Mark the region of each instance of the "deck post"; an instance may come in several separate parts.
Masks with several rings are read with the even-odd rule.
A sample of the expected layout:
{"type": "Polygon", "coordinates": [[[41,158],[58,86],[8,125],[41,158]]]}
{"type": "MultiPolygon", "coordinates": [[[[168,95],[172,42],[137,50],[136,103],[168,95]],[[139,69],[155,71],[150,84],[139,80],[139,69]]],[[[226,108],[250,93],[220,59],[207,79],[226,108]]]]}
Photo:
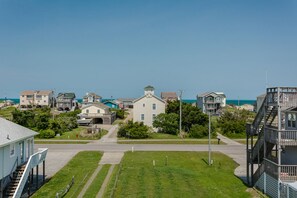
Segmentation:
{"type": "Polygon", "coordinates": [[[45,182],[45,159],[43,162],[43,185],[45,182]]]}
{"type": "Polygon", "coordinates": [[[31,181],[30,179],[31,183],[32,185],[33,183],[33,176],[34,172],[32,171],[34,171],[32,167],[31,172],[31,181]]]}
{"type": "Polygon", "coordinates": [[[36,167],[36,189],[38,189],[38,164],[36,167]]]}

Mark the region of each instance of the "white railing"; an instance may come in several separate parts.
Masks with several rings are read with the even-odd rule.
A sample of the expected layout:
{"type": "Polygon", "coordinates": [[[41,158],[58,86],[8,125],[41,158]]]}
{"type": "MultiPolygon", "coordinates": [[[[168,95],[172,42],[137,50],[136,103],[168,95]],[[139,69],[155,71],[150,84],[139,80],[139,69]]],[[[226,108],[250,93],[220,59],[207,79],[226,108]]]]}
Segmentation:
{"type": "Polygon", "coordinates": [[[23,189],[25,185],[30,172],[32,168],[33,168],[38,165],[45,160],[47,153],[48,149],[46,148],[42,148],[38,149],[38,152],[30,156],[30,157],[26,165],[26,167],[20,180],[13,196],[13,198],[17,198],[21,197],[23,189]]]}

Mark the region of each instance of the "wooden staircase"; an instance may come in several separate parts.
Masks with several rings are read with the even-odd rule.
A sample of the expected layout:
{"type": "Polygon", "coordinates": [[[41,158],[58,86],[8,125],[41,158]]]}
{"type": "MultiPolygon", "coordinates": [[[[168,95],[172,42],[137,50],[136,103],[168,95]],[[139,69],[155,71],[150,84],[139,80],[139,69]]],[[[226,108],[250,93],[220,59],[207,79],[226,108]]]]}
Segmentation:
{"type": "Polygon", "coordinates": [[[21,178],[26,167],[26,164],[19,166],[13,174],[13,177],[10,183],[6,189],[5,192],[5,197],[13,197],[13,196],[15,192],[15,190],[16,190],[21,178]]]}

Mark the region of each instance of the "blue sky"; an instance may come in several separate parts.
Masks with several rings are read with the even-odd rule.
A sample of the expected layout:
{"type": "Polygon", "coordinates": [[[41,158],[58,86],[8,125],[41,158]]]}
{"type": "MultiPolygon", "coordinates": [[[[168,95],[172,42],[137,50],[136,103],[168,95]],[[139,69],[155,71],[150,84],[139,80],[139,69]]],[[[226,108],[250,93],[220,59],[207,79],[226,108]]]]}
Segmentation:
{"type": "Polygon", "coordinates": [[[143,88],[149,84],[154,86],[158,95],[162,91],[184,91],[184,98],[194,98],[199,93],[210,91],[224,91],[228,99],[254,99],[258,95],[265,91],[267,71],[268,86],[297,86],[297,1],[291,0],[282,1],[266,0],[257,1],[205,0],[167,0],[133,0],[78,1],[74,0],[0,0],[0,97],[18,97],[21,90],[53,89],[57,92],[74,91],[79,98],[87,92],[95,92],[104,97],[140,97],[143,93],[143,88]]]}

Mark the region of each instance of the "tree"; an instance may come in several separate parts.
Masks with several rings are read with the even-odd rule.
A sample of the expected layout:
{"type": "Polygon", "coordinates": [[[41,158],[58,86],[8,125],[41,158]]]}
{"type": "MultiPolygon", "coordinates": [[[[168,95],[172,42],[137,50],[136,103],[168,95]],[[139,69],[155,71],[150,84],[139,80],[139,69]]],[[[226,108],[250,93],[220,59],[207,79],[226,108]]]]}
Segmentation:
{"type": "Polygon", "coordinates": [[[223,134],[229,136],[239,136],[244,134],[246,129],[245,126],[248,120],[253,118],[254,116],[254,114],[246,110],[241,110],[229,108],[225,108],[227,109],[224,109],[221,116],[218,120],[218,125],[220,128],[223,134]]]}
{"type": "Polygon", "coordinates": [[[140,123],[138,122],[133,123],[133,121],[128,121],[128,123],[121,126],[118,131],[118,137],[124,137],[134,139],[139,139],[148,138],[149,136],[149,127],[148,127],[141,122],[140,123]]]}
{"type": "Polygon", "coordinates": [[[162,113],[156,116],[154,121],[153,122],[153,127],[157,128],[163,133],[173,134],[177,134],[178,132],[178,127],[179,125],[178,120],[179,116],[177,114],[173,113],[165,114],[166,113],[162,113]]]}
{"type": "MultiPolygon", "coordinates": [[[[205,114],[198,108],[187,103],[182,103],[182,127],[187,133],[191,129],[192,125],[196,124],[204,126],[205,125],[208,123],[208,116],[205,114]]],[[[174,113],[178,115],[178,120],[179,118],[180,110],[179,105],[180,105],[179,101],[172,101],[167,104],[166,112],[167,114],[172,113],[174,113]]]]}

